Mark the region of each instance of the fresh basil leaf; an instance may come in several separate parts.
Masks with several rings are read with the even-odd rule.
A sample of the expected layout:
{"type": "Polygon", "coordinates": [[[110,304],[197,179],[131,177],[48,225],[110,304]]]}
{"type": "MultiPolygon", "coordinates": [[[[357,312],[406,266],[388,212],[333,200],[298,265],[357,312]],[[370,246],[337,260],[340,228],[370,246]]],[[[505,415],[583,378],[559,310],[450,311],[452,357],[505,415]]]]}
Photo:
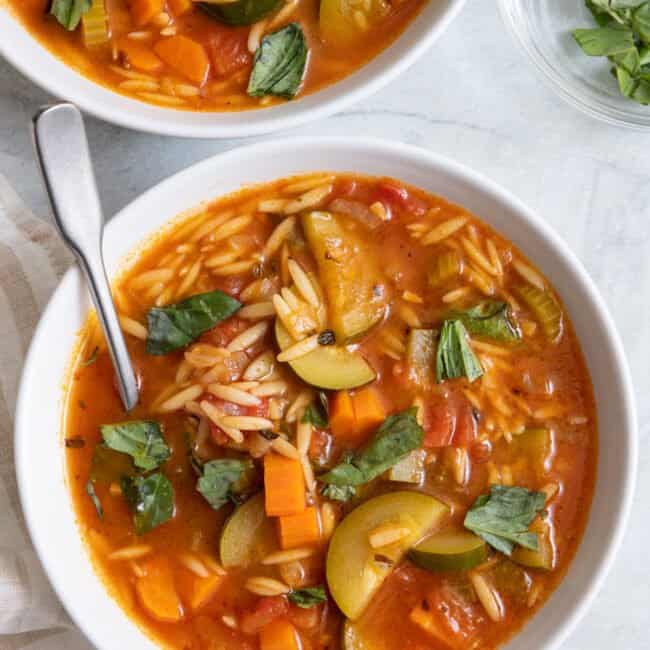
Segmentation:
{"type": "Polygon", "coordinates": [[[423,429],[416,421],[416,409],[412,408],[403,412],[387,417],[369,444],[361,451],[353,454],[344,460],[327,473],[319,477],[319,481],[341,487],[357,486],[369,482],[393,466],[413,450],[418,448],[422,445],[423,437],[423,429]]]}
{"type": "Polygon", "coordinates": [[[650,2],[645,2],[637,7],[632,14],[632,26],[634,30],[643,42],[650,43],[650,2]]]}
{"type": "Polygon", "coordinates": [[[246,470],[252,467],[251,462],[237,459],[216,459],[203,464],[203,474],[197,482],[197,489],[214,509],[218,510],[231,500],[233,494],[236,490],[236,484],[243,476],[246,470]]]}
{"type": "Polygon", "coordinates": [[[75,30],[81,19],[82,15],[88,11],[92,5],[92,0],[53,0],[50,9],[50,14],[54,16],[63,27],[70,31],[75,30]]]}
{"type": "Polygon", "coordinates": [[[600,27],[591,29],[575,29],[573,32],[573,37],[585,53],[590,56],[609,56],[619,54],[635,47],[634,34],[631,29],[611,27],[600,27]]]}
{"type": "Polygon", "coordinates": [[[332,484],[325,484],[321,490],[321,495],[326,498],[335,501],[346,502],[353,498],[356,494],[356,489],[351,485],[345,485],[341,486],[332,484]]]}
{"type": "Polygon", "coordinates": [[[486,300],[467,310],[452,312],[449,316],[450,320],[457,319],[461,320],[467,331],[472,334],[500,341],[513,341],[521,338],[521,333],[516,323],[512,320],[509,306],[506,302],[492,301],[486,300]]]}
{"type": "Polygon", "coordinates": [[[213,18],[229,25],[250,25],[260,20],[277,9],[283,4],[283,0],[235,0],[225,3],[203,2],[197,3],[200,8],[213,18]]]}
{"type": "Polygon", "coordinates": [[[290,602],[302,608],[310,608],[326,601],[327,599],[326,593],[324,587],[320,586],[316,587],[311,587],[289,591],[288,598],[290,602]]]}
{"type": "Polygon", "coordinates": [[[134,465],[128,455],[114,450],[103,444],[99,444],[94,447],[91,466],[90,479],[93,483],[100,483],[105,485],[109,485],[113,482],[119,482],[123,476],[133,475],[135,471],[134,465]]]}
{"type": "Polygon", "coordinates": [[[86,484],[86,492],[92,501],[98,516],[100,520],[103,519],[104,514],[102,506],[100,501],[96,494],[94,487],[93,480],[89,479],[86,484]]]}
{"type": "Polygon", "coordinates": [[[529,491],[524,487],[492,485],[489,494],[478,497],[467,513],[464,522],[465,527],[476,534],[498,551],[510,556],[515,546],[519,545],[532,550],[537,550],[538,546],[537,534],[528,532],[528,528],[536,516],[543,510],[545,502],[545,493],[529,491]]]}
{"type": "Polygon", "coordinates": [[[148,337],[146,343],[147,354],[162,355],[185,347],[205,332],[211,329],[219,322],[231,316],[241,308],[241,303],[222,291],[216,290],[211,292],[195,295],[180,302],[162,307],[153,308],[147,313],[148,331],[148,337]]]}
{"type": "Polygon", "coordinates": [[[586,0],[585,3],[587,8],[589,9],[597,23],[602,27],[606,26],[613,20],[613,16],[608,6],[602,6],[603,4],[608,5],[607,0],[600,1],[598,0],[586,0]]]}
{"type": "Polygon", "coordinates": [[[148,476],[123,477],[121,481],[122,492],[133,513],[136,533],[141,535],[164,523],[174,516],[174,492],[172,484],[163,474],[156,473],[148,476]]]}
{"type": "MultiPolygon", "coordinates": [[[[308,405],[305,410],[301,421],[304,423],[310,423],[315,427],[323,429],[328,427],[328,413],[326,407],[324,407],[323,403],[319,398],[319,402],[313,402],[308,405]]],[[[327,399],[325,396],[325,403],[327,403],[327,399]]]]}
{"type": "Polygon", "coordinates": [[[129,421],[120,423],[100,426],[100,430],[104,441],[107,446],[116,451],[128,454],[132,457],[135,466],[146,471],[155,469],[170,457],[170,450],[163,436],[160,425],[154,421],[129,421]]]}
{"type": "Polygon", "coordinates": [[[436,355],[436,378],[438,383],[447,380],[466,376],[470,383],[474,381],[483,375],[483,370],[478,359],[469,344],[467,331],[461,320],[446,320],[442,327],[436,355]]]}
{"type": "Polygon", "coordinates": [[[634,76],[638,73],[640,66],[640,57],[638,49],[634,48],[623,53],[609,57],[610,59],[616,66],[624,68],[629,74],[634,76]]]}
{"type": "Polygon", "coordinates": [[[308,49],[303,32],[299,24],[295,23],[290,23],[284,27],[264,37],[255,54],[247,91],[250,96],[256,97],[268,95],[273,95],[291,99],[297,94],[302,83],[307,61],[308,49]]]}

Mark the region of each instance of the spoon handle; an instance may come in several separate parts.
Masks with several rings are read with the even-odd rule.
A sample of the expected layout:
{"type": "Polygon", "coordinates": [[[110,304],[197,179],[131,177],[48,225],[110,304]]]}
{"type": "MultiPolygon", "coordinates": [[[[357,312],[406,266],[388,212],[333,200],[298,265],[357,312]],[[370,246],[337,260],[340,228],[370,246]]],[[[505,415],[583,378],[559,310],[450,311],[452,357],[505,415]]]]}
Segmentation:
{"type": "Polygon", "coordinates": [[[82,115],[77,107],[68,103],[62,103],[39,111],[33,119],[33,131],[37,157],[52,208],[56,226],[64,241],[74,254],[86,278],[92,299],[105,335],[110,355],[117,374],[119,393],[125,408],[128,412],[137,404],[139,395],[138,384],[117,316],[104,266],[102,250],[103,226],[103,216],[90,157],[82,115]]]}

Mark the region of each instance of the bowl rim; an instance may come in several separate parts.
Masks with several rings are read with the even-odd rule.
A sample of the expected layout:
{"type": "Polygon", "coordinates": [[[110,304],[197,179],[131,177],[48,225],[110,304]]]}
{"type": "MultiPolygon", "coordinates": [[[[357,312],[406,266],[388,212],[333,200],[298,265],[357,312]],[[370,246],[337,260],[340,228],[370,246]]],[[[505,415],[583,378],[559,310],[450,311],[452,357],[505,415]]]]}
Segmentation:
{"type": "MultiPolygon", "coordinates": [[[[416,146],[375,138],[314,136],[270,140],[225,151],[184,169],[149,189],[125,207],[107,224],[106,233],[112,236],[127,228],[130,220],[147,208],[158,194],[164,195],[176,191],[182,193],[189,179],[233,162],[242,166],[246,159],[280,156],[320,147],[356,155],[382,155],[409,164],[419,164],[439,170],[476,191],[489,195],[510,208],[536,235],[565,260],[579,290],[596,310],[615,361],[614,374],[619,385],[624,419],[620,428],[624,435],[623,477],[611,534],[604,541],[603,550],[591,564],[585,590],[577,598],[572,610],[555,630],[548,635],[539,650],[555,650],[568,637],[595,599],[619,551],[631,511],[637,477],[638,451],[638,428],[635,398],[631,374],[620,338],[606,304],[581,263],[561,237],[543,219],[507,190],[487,177],[451,159],[416,146]]],[[[36,352],[52,319],[56,319],[57,300],[80,273],[74,264],[63,276],[40,319],[25,359],[16,405],[14,430],[15,442],[14,455],[20,500],[29,534],[47,575],[65,608],[82,632],[99,647],[103,647],[90,621],[80,620],[75,611],[79,595],[72,597],[55,577],[56,556],[48,544],[46,524],[40,521],[35,510],[30,507],[35,489],[30,482],[30,436],[29,419],[33,406],[28,400],[29,385],[39,364],[36,352]]],[[[147,226],[147,237],[156,232],[147,226]]],[[[155,228],[162,228],[168,220],[163,220],[155,228]]],[[[561,579],[560,585],[568,579],[568,574],[561,579]]],[[[105,597],[110,598],[104,584],[105,597]]],[[[132,251],[138,243],[128,246],[132,251]]],[[[589,520],[595,517],[592,509],[589,520]]]]}
{"type": "Polygon", "coordinates": [[[545,85],[567,103],[587,115],[602,122],[635,131],[647,133],[650,128],[650,123],[637,122],[625,116],[623,112],[614,108],[608,109],[597,103],[592,103],[580,93],[571,91],[561,76],[545,55],[525,39],[517,27],[517,22],[513,9],[513,3],[521,0],[498,0],[499,13],[513,43],[525,52],[528,63],[545,85]]]}
{"type": "MultiPolygon", "coordinates": [[[[372,65],[386,52],[409,36],[411,29],[427,8],[425,4],[393,42],[349,75],[296,101],[269,108],[229,112],[200,112],[176,110],[145,103],[120,94],[88,78],[61,60],[28,32],[24,37],[30,42],[29,46],[45,53],[56,64],[63,66],[78,79],[73,88],[63,92],[55,76],[45,74],[31,64],[32,57],[23,57],[10,46],[9,39],[0,38],[0,54],[16,69],[36,85],[53,95],[75,103],[87,113],[103,120],[129,129],[156,134],[181,137],[222,139],[255,136],[297,127],[339,112],[364,99],[390,83],[420,58],[446,30],[463,8],[467,0],[443,0],[447,3],[440,16],[434,20],[418,35],[411,35],[411,42],[400,56],[383,57],[380,65],[372,65]],[[110,97],[124,104],[117,111],[110,104],[101,100],[110,97]],[[191,116],[210,115],[215,121],[203,122],[201,118],[192,121],[191,116]],[[232,125],[233,115],[243,115],[249,117],[232,125]],[[189,117],[188,121],[182,122],[182,117],[189,117]],[[326,93],[332,97],[324,100],[326,93]]],[[[0,1],[0,32],[4,28],[26,31],[9,6],[0,1]]]]}

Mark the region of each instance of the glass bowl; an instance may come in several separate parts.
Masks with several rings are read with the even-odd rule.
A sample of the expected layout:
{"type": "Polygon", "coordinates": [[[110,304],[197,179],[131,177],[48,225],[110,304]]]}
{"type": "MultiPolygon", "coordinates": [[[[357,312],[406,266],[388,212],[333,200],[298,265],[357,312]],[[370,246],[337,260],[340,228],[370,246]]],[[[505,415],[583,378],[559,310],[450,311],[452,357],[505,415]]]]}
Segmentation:
{"type": "Polygon", "coordinates": [[[587,9],[583,0],[499,0],[500,11],[505,24],[515,40],[527,54],[547,82],[564,100],[591,116],[612,124],[638,130],[650,130],[650,106],[642,106],[620,95],[616,80],[610,72],[609,62],[603,57],[588,57],[582,52],[571,35],[572,29],[597,27],[593,17],[587,9]]]}

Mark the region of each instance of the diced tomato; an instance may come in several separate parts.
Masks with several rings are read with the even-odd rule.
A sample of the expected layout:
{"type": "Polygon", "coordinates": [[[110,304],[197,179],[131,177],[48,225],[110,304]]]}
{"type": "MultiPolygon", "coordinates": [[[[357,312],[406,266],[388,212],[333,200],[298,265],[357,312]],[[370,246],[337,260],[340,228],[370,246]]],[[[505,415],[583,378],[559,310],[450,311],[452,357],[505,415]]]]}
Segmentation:
{"type": "Polygon", "coordinates": [[[221,322],[200,337],[201,342],[209,343],[218,347],[225,347],[236,335],[244,330],[247,326],[246,322],[240,319],[235,316],[227,319],[221,322]]]}
{"type": "Polygon", "coordinates": [[[220,31],[212,37],[208,44],[208,51],[214,70],[218,76],[227,76],[250,64],[252,58],[247,48],[247,39],[246,30],[236,30],[230,29],[227,31],[220,31]]]}
{"type": "Polygon", "coordinates": [[[312,434],[308,454],[309,458],[322,464],[326,463],[331,453],[332,441],[332,437],[326,430],[314,428],[312,434]]]}
{"type": "Polygon", "coordinates": [[[423,443],[425,447],[438,447],[451,446],[469,448],[475,440],[477,435],[477,427],[471,406],[467,400],[462,394],[451,392],[445,397],[437,398],[425,406],[423,427],[425,432],[423,443]]]}
{"type": "Polygon", "coordinates": [[[440,587],[430,592],[426,599],[431,612],[435,614],[447,632],[446,639],[454,648],[464,648],[476,633],[478,626],[485,622],[485,618],[480,609],[480,605],[477,606],[465,598],[452,587],[443,582],[440,587]]]}
{"type": "Polygon", "coordinates": [[[322,605],[313,606],[308,608],[303,608],[293,604],[292,603],[289,607],[288,619],[294,626],[302,630],[311,630],[319,626],[321,619],[323,609],[322,605]]]}
{"type": "Polygon", "coordinates": [[[352,196],[355,192],[357,188],[357,182],[351,179],[345,179],[339,183],[339,195],[345,197],[352,196]]]}
{"type": "Polygon", "coordinates": [[[490,441],[484,440],[486,441],[478,441],[471,445],[469,451],[472,461],[476,463],[484,463],[488,461],[492,452],[492,447],[490,441]]]}
{"type": "Polygon", "coordinates": [[[405,187],[390,181],[381,181],[376,188],[376,193],[377,199],[388,204],[392,207],[396,207],[401,209],[410,215],[415,216],[423,216],[427,211],[427,204],[419,198],[412,196],[405,187]]]}
{"type": "Polygon", "coordinates": [[[269,402],[268,398],[262,398],[260,404],[256,405],[243,407],[243,411],[245,415],[250,416],[268,418],[269,416],[269,402]]]}
{"type": "Polygon", "coordinates": [[[289,604],[286,596],[274,596],[272,597],[263,597],[258,600],[253,607],[242,612],[240,619],[240,628],[244,634],[252,635],[256,633],[275,619],[286,615],[289,610],[289,604]]]}
{"type": "Polygon", "coordinates": [[[220,290],[235,298],[237,298],[246,284],[251,280],[238,274],[237,276],[230,276],[215,278],[212,285],[212,290],[220,290]]]}
{"type": "Polygon", "coordinates": [[[211,422],[210,425],[210,436],[214,442],[218,445],[223,446],[227,444],[231,439],[222,429],[215,424],[211,422]]]}

